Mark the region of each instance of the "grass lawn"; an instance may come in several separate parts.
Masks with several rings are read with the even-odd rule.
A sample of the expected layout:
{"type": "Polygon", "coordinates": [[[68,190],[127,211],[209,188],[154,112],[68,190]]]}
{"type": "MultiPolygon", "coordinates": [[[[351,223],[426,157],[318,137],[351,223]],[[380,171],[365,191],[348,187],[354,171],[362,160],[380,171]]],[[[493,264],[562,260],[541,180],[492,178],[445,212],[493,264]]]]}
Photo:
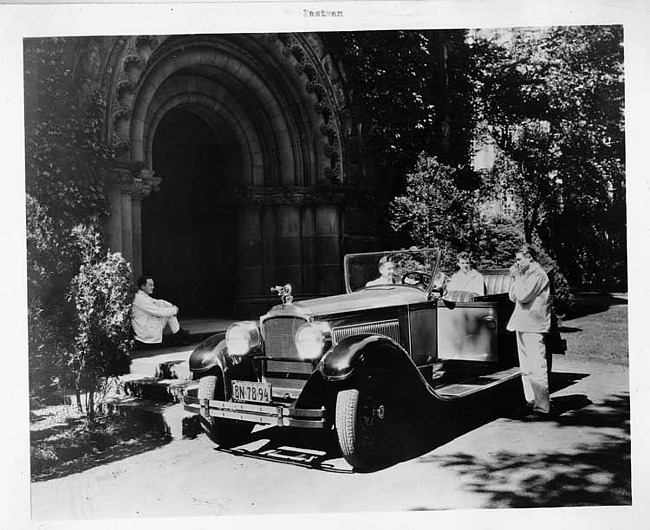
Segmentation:
{"type": "Polygon", "coordinates": [[[627,365],[629,357],[628,342],[628,314],[626,301],[620,298],[609,297],[607,298],[586,297],[578,298],[571,314],[562,319],[562,325],[560,329],[562,336],[567,342],[567,355],[593,358],[612,363],[627,365]]]}

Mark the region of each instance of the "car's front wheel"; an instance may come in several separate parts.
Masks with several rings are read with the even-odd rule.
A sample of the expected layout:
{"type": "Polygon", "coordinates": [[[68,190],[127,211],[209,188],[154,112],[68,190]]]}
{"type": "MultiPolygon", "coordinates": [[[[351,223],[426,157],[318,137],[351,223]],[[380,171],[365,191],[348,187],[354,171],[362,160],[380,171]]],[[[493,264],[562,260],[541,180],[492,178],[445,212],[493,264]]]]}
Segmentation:
{"type": "MultiPolygon", "coordinates": [[[[251,432],[254,426],[253,423],[239,421],[221,418],[217,418],[210,416],[202,411],[199,417],[201,428],[214,443],[223,447],[232,447],[242,443],[251,432]]],[[[217,375],[206,375],[199,380],[199,385],[197,397],[202,402],[206,399],[212,400],[213,399],[221,400],[225,399],[225,393],[223,388],[222,379],[217,375]]]]}
{"type": "Polygon", "coordinates": [[[342,390],[337,395],[335,422],[339,446],[345,459],[355,470],[367,470],[377,466],[382,456],[382,446],[386,439],[386,430],[388,418],[388,412],[384,400],[374,391],[370,385],[362,385],[358,387],[342,390]]]}

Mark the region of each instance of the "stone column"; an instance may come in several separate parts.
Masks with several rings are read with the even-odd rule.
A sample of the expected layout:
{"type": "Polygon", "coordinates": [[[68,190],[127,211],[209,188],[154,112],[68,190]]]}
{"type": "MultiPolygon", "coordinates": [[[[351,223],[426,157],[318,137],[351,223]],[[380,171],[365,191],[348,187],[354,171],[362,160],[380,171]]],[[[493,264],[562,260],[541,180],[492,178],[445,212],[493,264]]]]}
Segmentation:
{"type": "Polygon", "coordinates": [[[132,196],[131,211],[132,209],[132,236],[133,250],[132,267],[133,275],[138,278],[142,273],[142,229],[141,206],[141,197],[137,196],[132,196]]]}
{"type": "Polygon", "coordinates": [[[109,188],[108,195],[111,211],[106,227],[110,249],[114,252],[121,252],[123,256],[131,265],[134,277],[142,273],[142,237],[141,200],[159,186],[161,178],[154,177],[154,172],[146,169],[138,170],[124,169],[120,167],[113,169],[115,184],[109,188]]]}
{"type": "Polygon", "coordinates": [[[264,291],[263,274],[263,259],[261,214],[260,207],[251,205],[242,207],[239,212],[238,257],[238,297],[244,297],[258,295],[264,291]]]}
{"type": "Polygon", "coordinates": [[[283,206],[277,209],[277,262],[278,281],[283,284],[290,283],[297,294],[304,291],[302,279],[301,256],[301,221],[300,210],[298,206],[283,206]]]}
{"type": "Polygon", "coordinates": [[[108,238],[109,249],[114,252],[122,252],[122,232],[121,228],[122,224],[121,203],[121,190],[117,187],[110,187],[107,192],[110,209],[110,215],[106,225],[106,229],[108,238]]]}
{"type": "Polygon", "coordinates": [[[124,189],[124,193],[129,195],[130,211],[130,218],[125,219],[125,223],[131,228],[123,231],[130,233],[130,257],[126,258],[131,262],[133,275],[136,277],[142,274],[142,220],[141,205],[142,199],[149,195],[153,191],[157,191],[161,178],[155,176],[155,171],[147,169],[142,169],[134,176],[129,184],[124,189]]]}
{"type": "Polygon", "coordinates": [[[122,191],[121,196],[121,221],[122,243],[122,254],[125,260],[129,262],[133,265],[133,226],[132,203],[132,198],[130,193],[122,191]]]}
{"type": "Polygon", "coordinates": [[[317,285],[316,249],[315,230],[315,218],[314,207],[310,206],[303,207],[301,216],[302,256],[302,265],[303,287],[305,294],[313,295],[318,292],[317,285]]]}
{"type": "Polygon", "coordinates": [[[340,225],[338,208],[333,205],[323,205],[317,207],[315,228],[317,273],[318,281],[318,292],[324,294],[340,293],[342,289],[340,245],[340,225]]]}
{"type": "Polygon", "coordinates": [[[269,289],[273,286],[277,285],[280,280],[276,268],[277,233],[276,216],[276,209],[272,207],[267,206],[263,208],[261,216],[262,220],[262,243],[263,285],[260,294],[265,297],[270,293],[269,289]]]}

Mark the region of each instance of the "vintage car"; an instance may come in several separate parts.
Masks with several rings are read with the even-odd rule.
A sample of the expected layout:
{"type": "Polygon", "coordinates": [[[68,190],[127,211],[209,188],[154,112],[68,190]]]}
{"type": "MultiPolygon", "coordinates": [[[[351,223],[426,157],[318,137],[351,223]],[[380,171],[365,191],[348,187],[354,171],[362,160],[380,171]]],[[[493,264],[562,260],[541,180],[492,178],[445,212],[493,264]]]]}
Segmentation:
{"type": "MultiPolygon", "coordinates": [[[[448,293],[440,280],[439,252],[431,249],[345,255],[344,264],[346,294],[294,302],[290,285],[275,287],[282,301],[256,321],[235,322],[227,331],[208,338],[191,353],[190,368],[198,387],[185,393],[184,409],[198,415],[204,431],[218,445],[231,446],[244,442],[256,424],[335,430],[342,454],[352,467],[359,470],[373,468],[381,455],[382,441],[396,415],[409,413],[404,404],[417,393],[431,400],[452,400],[468,397],[519,377],[514,334],[504,329],[514,306],[507,295],[511,279],[507,270],[482,270],[487,291],[483,297],[460,291],[448,293]],[[374,286],[381,258],[395,263],[393,282],[374,286]]],[[[562,341],[554,340],[556,353],[562,353],[562,341]]]]}

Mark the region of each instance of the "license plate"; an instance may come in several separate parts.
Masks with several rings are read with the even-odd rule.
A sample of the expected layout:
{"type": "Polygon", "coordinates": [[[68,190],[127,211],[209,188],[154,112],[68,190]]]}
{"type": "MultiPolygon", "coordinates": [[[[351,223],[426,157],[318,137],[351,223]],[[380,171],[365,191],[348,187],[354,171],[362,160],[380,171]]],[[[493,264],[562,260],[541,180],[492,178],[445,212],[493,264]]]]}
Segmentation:
{"type": "Polygon", "coordinates": [[[271,400],[271,385],[267,383],[252,382],[244,381],[232,381],[233,400],[262,403],[269,403],[271,400]]]}

